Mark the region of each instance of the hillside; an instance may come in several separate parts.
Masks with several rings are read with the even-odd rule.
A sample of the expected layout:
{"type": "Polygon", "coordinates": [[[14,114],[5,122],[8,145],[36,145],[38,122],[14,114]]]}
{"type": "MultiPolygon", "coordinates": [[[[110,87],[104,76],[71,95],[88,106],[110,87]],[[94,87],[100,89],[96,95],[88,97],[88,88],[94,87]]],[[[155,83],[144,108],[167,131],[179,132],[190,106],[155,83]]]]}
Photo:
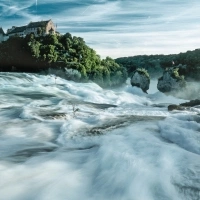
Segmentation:
{"type": "Polygon", "coordinates": [[[86,81],[91,80],[103,87],[116,86],[120,85],[126,81],[127,75],[125,68],[118,65],[113,59],[109,57],[101,60],[100,56],[91,48],[87,46],[83,38],[73,36],[69,33],[62,35],[49,35],[36,37],[32,34],[26,35],[26,38],[18,37],[11,37],[6,41],[0,44],[0,71],[7,72],[13,71],[16,72],[40,72],[49,71],[49,69],[55,69],[64,73],[68,72],[67,77],[69,80],[70,78],[76,81],[86,81]],[[69,73],[73,73],[71,77],[69,73]],[[78,75],[74,76],[74,73],[78,75]]]}
{"type": "Polygon", "coordinates": [[[116,62],[126,68],[129,75],[138,68],[143,68],[147,69],[151,77],[159,77],[162,73],[163,70],[169,67],[174,66],[179,66],[179,73],[180,75],[184,75],[186,79],[190,80],[190,79],[198,81],[200,81],[200,49],[197,49],[193,51],[188,51],[184,53],[167,55],[148,55],[150,56],[145,55],[128,57],[124,57],[115,59],[116,62]]]}

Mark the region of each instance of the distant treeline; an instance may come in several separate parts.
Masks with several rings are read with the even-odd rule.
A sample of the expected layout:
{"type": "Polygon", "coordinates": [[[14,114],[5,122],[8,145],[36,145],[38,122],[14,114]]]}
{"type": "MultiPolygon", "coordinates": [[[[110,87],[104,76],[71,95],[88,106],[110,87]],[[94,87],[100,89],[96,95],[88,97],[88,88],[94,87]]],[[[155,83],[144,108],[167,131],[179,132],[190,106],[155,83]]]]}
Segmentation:
{"type": "Polygon", "coordinates": [[[121,85],[127,78],[127,73],[125,68],[117,64],[113,59],[109,57],[101,60],[100,56],[91,48],[87,46],[83,38],[73,36],[69,33],[62,35],[55,35],[37,36],[37,37],[33,34],[26,35],[26,38],[18,37],[12,37],[5,41],[0,44],[0,71],[8,72],[12,71],[17,72],[36,72],[47,71],[52,68],[54,72],[57,70],[65,72],[76,71],[81,75],[77,77],[77,81],[86,81],[91,80],[95,82],[104,87],[121,85]]]}
{"type": "Polygon", "coordinates": [[[191,80],[189,79],[200,81],[200,49],[197,49],[193,51],[188,51],[185,53],[174,54],[168,55],[144,55],[129,57],[124,57],[115,59],[116,62],[127,69],[128,74],[131,76],[132,73],[138,68],[142,68],[146,69],[149,73],[151,77],[158,77],[162,75],[163,70],[170,67],[175,66],[179,66],[179,73],[180,75],[184,75],[186,79],[191,80]]]}

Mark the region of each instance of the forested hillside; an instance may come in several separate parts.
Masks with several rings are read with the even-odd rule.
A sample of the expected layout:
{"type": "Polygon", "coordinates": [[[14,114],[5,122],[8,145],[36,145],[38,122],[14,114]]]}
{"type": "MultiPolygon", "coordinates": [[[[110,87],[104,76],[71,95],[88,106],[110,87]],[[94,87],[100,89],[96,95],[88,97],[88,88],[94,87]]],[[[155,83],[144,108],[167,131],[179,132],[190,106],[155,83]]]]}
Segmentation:
{"type": "Polygon", "coordinates": [[[100,56],[91,48],[87,46],[83,38],[73,36],[69,33],[62,35],[49,35],[36,37],[32,34],[27,35],[25,38],[17,37],[13,37],[6,41],[0,44],[0,71],[4,71],[27,72],[39,72],[47,70],[51,68],[65,71],[66,70],[77,70],[80,75],[77,81],[86,81],[91,80],[95,82],[104,87],[111,86],[115,86],[120,85],[126,81],[127,75],[125,68],[117,64],[113,59],[109,57],[101,60],[100,56]]]}
{"type": "Polygon", "coordinates": [[[148,55],[150,56],[144,55],[139,56],[127,57],[117,58],[115,61],[119,64],[123,66],[127,69],[129,75],[138,68],[143,68],[147,69],[151,77],[157,77],[161,75],[163,70],[169,67],[176,66],[180,67],[179,68],[179,73],[180,75],[184,75],[186,79],[191,79],[200,81],[200,49],[197,49],[193,51],[188,51],[185,53],[166,55],[148,55]]]}

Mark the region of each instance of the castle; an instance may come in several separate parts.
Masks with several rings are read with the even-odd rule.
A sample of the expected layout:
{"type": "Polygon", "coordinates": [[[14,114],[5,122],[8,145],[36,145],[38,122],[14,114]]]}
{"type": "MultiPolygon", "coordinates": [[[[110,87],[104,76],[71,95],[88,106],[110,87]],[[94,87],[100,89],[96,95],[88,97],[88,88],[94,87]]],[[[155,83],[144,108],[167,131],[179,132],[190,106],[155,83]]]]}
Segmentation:
{"type": "Polygon", "coordinates": [[[25,37],[28,34],[32,33],[36,35],[40,35],[55,34],[56,32],[56,28],[54,24],[51,19],[50,20],[44,21],[34,22],[30,22],[28,25],[19,27],[13,26],[11,27],[13,28],[8,29],[6,35],[4,32],[2,28],[0,26],[0,44],[2,41],[6,41],[9,37],[17,36],[21,37],[25,37]]]}

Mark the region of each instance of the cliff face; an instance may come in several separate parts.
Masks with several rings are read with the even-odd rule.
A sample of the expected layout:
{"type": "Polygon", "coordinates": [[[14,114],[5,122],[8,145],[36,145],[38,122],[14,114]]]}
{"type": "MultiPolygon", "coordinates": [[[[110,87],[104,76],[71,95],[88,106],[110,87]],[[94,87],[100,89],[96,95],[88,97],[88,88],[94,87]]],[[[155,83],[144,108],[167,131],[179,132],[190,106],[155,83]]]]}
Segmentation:
{"type": "Polygon", "coordinates": [[[163,75],[162,77],[158,79],[158,83],[157,86],[158,90],[164,93],[165,93],[182,89],[183,88],[186,86],[186,82],[185,82],[184,78],[179,76],[178,71],[177,69],[171,68],[171,69],[164,71],[163,75]]]}
{"type": "Polygon", "coordinates": [[[149,90],[150,79],[146,74],[141,71],[138,71],[136,70],[131,78],[131,85],[134,86],[141,88],[143,91],[143,92],[147,93],[148,88],[149,90]]]}

